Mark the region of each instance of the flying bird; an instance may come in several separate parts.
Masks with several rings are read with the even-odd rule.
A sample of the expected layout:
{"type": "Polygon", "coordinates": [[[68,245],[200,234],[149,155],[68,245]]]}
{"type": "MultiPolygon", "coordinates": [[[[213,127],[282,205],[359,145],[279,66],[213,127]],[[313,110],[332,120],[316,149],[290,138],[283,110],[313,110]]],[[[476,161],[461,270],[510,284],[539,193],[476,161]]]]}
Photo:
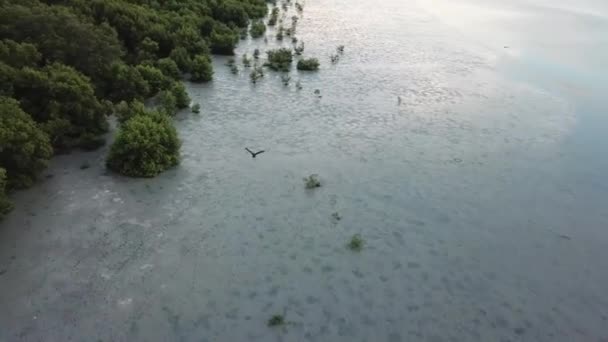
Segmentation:
{"type": "Polygon", "coordinates": [[[255,152],[255,153],[248,148],[245,148],[245,150],[249,152],[252,156],[252,158],[254,158],[258,155],[265,152],[264,150],[259,150],[261,151],[255,152]]]}

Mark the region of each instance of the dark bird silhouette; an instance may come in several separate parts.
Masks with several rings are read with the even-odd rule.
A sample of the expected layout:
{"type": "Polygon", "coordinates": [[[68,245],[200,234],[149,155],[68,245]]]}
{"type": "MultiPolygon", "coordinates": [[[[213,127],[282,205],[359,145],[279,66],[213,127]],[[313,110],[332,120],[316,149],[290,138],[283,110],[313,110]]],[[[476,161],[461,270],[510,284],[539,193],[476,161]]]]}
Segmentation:
{"type": "Polygon", "coordinates": [[[255,152],[255,153],[248,148],[245,148],[245,150],[249,152],[252,156],[252,158],[254,158],[258,155],[265,152],[264,150],[259,150],[261,151],[255,152]]]}

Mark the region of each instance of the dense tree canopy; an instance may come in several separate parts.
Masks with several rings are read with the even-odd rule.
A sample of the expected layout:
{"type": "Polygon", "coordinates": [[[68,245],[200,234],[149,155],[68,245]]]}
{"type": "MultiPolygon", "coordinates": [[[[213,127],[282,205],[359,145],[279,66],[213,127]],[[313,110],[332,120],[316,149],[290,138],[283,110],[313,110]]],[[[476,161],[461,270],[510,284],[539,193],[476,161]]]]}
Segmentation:
{"type": "Polygon", "coordinates": [[[32,118],[21,109],[18,102],[14,99],[5,97],[0,97],[0,167],[6,171],[8,188],[20,188],[30,186],[41,171],[45,168],[52,153],[52,149],[48,137],[38,126],[32,119],[32,118]]]}

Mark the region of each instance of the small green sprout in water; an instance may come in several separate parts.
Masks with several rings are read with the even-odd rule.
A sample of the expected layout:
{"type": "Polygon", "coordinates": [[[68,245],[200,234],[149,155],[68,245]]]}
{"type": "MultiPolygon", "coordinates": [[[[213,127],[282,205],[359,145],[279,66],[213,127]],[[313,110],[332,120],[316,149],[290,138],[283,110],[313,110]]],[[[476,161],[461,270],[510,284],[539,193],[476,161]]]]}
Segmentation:
{"type": "Polygon", "coordinates": [[[201,108],[200,104],[197,103],[192,106],[191,111],[196,114],[200,113],[200,108],[201,108]]]}
{"type": "Polygon", "coordinates": [[[342,218],[339,214],[338,212],[334,212],[333,214],[332,212],[332,219],[336,221],[340,221],[342,218]]]}
{"type": "Polygon", "coordinates": [[[265,76],[262,68],[257,66],[254,66],[254,67],[250,74],[250,78],[252,82],[252,83],[256,84],[259,79],[265,76]]]}
{"type": "Polygon", "coordinates": [[[278,29],[278,31],[276,35],[276,40],[281,41],[283,40],[285,30],[281,24],[278,29]]]}
{"type": "Polygon", "coordinates": [[[339,54],[343,54],[344,52],[345,46],[343,45],[339,45],[336,50],[337,50],[337,51],[339,54]]]}
{"type": "Polygon", "coordinates": [[[298,46],[294,48],[294,51],[297,56],[298,54],[298,56],[303,54],[305,46],[303,40],[298,46]]]}
{"type": "Polygon", "coordinates": [[[277,22],[279,13],[279,9],[278,7],[274,7],[271,12],[270,17],[268,22],[268,26],[275,26],[277,22]]]}
{"type": "Polygon", "coordinates": [[[238,75],[239,70],[236,64],[234,64],[230,66],[231,73],[236,75],[237,73],[238,75]]]}
{"type": "Polygon", "coordinates": [[[356,235],[353,235],[347,246],[350,250],[355,251],[361,251],[363,247],[364,243],[364,241],[359,234],[354,234],[356,235]]]}
{"type": "Polygon", "coordinates": [[[318,180],[318,175],[314,174],[304,178],[305,185],[306,189],[313,189],[321,187],[321,183],[319,179],[318,180]]]}
{"type": "Polygon", "coordinates": [[[245,68],[246,67],[250,67],[251,65],[251,61],[248,57],[247,54],[243,54],[242,58],[242,62],[245,68]]]}
{"type": "Polygon", "coordinates": [[[268,320],[267,325],[270,327],[282,326],[286,324],[286,322],[283,315],[277,314],[278,315],[274,315],[268,320]]]}
{"type": "Polygon", "coordinates": [[[253,53],[254,60],[255,58],[256,60],[259,59],[260,55],[260,50],[256,48],[253,53]]]}

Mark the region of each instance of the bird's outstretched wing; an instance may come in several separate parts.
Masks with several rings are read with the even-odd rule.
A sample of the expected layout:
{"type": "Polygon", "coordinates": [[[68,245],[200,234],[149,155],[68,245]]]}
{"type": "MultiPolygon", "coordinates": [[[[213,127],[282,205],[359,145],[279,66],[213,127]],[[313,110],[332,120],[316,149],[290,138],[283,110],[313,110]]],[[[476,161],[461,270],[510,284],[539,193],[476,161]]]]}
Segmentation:
{"type": "Polygon", "coordinates": [[[256,156],[260,154],[266,152],[263,150],[261,150],[257,152],[256,151],[255,156],[256,156]]]}
{"type": "Polygon", "coordinates": [[[245,150],[251,154],[253,156],[255,156],[255,153],[250,150],[249,148],[245,148],[245,150]]]}

